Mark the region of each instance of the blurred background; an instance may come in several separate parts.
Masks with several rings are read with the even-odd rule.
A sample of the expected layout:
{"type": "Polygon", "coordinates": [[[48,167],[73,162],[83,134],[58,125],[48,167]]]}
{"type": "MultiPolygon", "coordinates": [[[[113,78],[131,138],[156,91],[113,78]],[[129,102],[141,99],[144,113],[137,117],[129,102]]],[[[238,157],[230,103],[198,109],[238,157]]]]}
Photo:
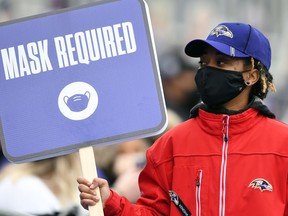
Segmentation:
{"type": "MultiPolygon", "coordinates": [[[[168,128],[169,129],[189,118],[189,111],[200,99],[194,82],[194,78],[198,65],[198,60],[186,57],[183,50],[186,44],[191,40],[197,38],[206,38],[210,31],[219,23],[225,21],[236,21],[249,23],[263,32],[270,41],[272,49],[272,65],[270,71],[273,75],[277,93],[270,93],[264,101],[276,115],[278,119],[288,123],[288,84],[288,73],[286,51],[288,47],[288,27],[287,0],[200,0],[146,0],[150,10],[151,19],[165,98],[168,110],[169,123],[168,128]]],[[[79,205],[76,177],[82,174],[79,167],[78,155],[73,155],[20,165],[12,165],[7,162],[1,153],[0,147],[0,215],[13,215],[12,211],[17,211],[15,215],[27,214],[40,215],[87,215],[79,205]],[[35,208],[36,201],[39,208],[35,208]],[[69,170],[69,175],[64,174],[69,170]]],[[[126,196],[131,202],[135,202],[139,194],[137,183],[137,176],[145,164],[145,150],[152,145],[157,137],[151,137],[147,139],[136,140],[107,147],[95,148],[95,153],[99,176],[106,178],[111,186],[121,194],[126,196]]],[[[93,2],[97,0],[0,0],[0,22],[2,22],[93,2]]]]}

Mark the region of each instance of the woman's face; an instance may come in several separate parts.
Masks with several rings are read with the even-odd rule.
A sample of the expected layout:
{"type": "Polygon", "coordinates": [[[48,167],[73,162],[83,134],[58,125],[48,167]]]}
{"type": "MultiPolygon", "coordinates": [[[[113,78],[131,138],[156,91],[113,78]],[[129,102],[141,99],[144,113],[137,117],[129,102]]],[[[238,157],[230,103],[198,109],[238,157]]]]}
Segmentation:
{"type": "Polygon", "coordinates": [[[221,53],[217,50],[214,48],[210,46],[208,46],[204,51],[201,57],[200,56],[199,67],[202,68],[208,66],[226,70],[239,71],[243,71],[245,70],[244,65],[245,62],[244,59],[232,57],[225,55],[221,53]]]}
{"type": "Polygon", "coordinates": [[[248,105],[249,99],[249,95],[251,90],[251,86],[258,80],[257,70],[251,69],[247,69],[247,62],[245,65],[245,59],[241,58],[231,57],[223,54],[211,46],[207,46],[200,58],[199,67],[202,68],[208,67],[212,67],[224,70],[235,71],[235,73],[242,73],[243,79],[247,87],[237,96],[222,105],[225,108],[231,110],[238,110],[242,109],[248,105]],[[246,81],[249,81],[249,87],[246,81]]]}

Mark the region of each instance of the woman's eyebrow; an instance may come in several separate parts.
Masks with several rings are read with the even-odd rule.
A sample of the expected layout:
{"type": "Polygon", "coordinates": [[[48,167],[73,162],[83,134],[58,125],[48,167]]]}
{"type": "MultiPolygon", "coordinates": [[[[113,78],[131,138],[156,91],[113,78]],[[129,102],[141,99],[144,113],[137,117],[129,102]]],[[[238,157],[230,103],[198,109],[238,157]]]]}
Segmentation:
{"type": "Polygon", "coordinates": [[[232,59],[231,58],[231,57],[224,54],[220,52],[217,52],[216,55],[218,57],[224,58],[228,60],[232,59]]]}
{"type": "Polygon", "coordinates": [[[216,54],[218,56],[229,57],[224,54],[218,51],[216,54]]]}
{"type": "Polygon", "coordinates": [[[203,51],[200,57],[204,56],[208,54],[207,51],[203,51]]]}

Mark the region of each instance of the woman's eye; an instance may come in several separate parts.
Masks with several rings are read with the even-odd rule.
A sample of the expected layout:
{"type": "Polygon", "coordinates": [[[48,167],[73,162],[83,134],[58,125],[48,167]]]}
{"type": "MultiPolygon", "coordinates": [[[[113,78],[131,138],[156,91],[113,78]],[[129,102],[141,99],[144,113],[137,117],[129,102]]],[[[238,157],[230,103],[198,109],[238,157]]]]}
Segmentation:
{"type": "Polygon", "coordinates": [[[217,61],[217,65],[222,66],[220,65],[225,65],[225,61],[219,60],[217,61]]]}
{"type": "Polygon", "coordinates": [[[198,62],[199,64],[200,69],[201,68],[206,66],[207,65],[204,61],[200,61],[198,62]]]}

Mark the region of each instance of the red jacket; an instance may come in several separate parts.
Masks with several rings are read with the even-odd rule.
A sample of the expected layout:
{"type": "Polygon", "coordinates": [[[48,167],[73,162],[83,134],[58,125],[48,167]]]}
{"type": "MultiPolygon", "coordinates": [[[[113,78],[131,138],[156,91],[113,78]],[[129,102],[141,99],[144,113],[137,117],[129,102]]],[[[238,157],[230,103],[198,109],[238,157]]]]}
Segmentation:
{"type": "Polygon", "coordinates": [[[242,113],[233,115],[215,114],[199,109],[198,116],[183,123],[168,132],[156,141],[147,152],[147,164],[139,178],[139,184],[141,192],[141,197],[136,204],[131,204],[124,198],[113,192],[111,194],[105,205],[105,215],[146,215],[166,215],[185,215],[208,216],[238,216],[279,216],[288,215],[288,126],[274,119],[263,116],[260,112],[252,107],[242,113]],[[181,200],[177,208],[177,196],[174,204],[169,197],[169,191],[175,192],[181,200]]]}

